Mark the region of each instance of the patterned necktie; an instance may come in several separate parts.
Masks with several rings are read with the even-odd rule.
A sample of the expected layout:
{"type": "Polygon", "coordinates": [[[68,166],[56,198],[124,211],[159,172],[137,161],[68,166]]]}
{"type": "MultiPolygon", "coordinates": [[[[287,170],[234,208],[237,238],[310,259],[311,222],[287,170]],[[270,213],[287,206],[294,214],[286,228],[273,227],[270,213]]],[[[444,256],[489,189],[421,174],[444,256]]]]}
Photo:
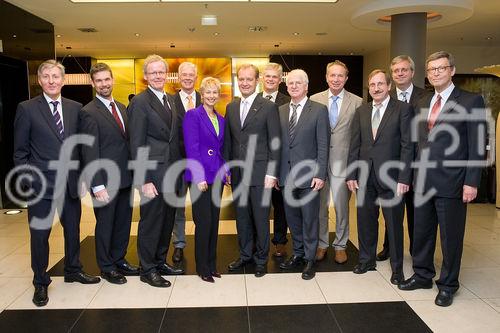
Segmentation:
{"type": "Polygon", "coordinates": [[[169,105],[166,94],[164,94],[162,99],[163,101],[163,105],[167,115],[168,126],[170,127],[171,125],[172,117],[172,113],[170,108],[169,105]]]}
{"type": "Polygon", "coordinates": [[[428,129],[431,130],[434,126],[439,114],[441,107],[441,95],[438,94],[437,97],[436,101],[433,106],[428,120],[428,129]]]}
{"type": "Polygon", "coordinates": [[[332,96],[332,101],[330,105],[329,111],[329,115],[330,125],[332,129],[334,128],[338,120],[339,115],[338,110],[337,100],[339,99],[339,96],[332,96]]]}
{"type": "Polygon", "coordinates": [[[407,92],[405,91],[406,92],[402,92],[400,93],[401,97],[401,101],[405,102],[406,103],[408,102],[406,96],[407,96],[407,92]]]}
{"type": "Polygon", "coordinates": [[[271,101],[272,101],[272,97],[273,99],[272,95],[269,95],[265,96],[265,98],[271,101]]]}
{"type": "Polygon", "coordinates": [[[56,122],[56,127],[58,131],[60,138],[64,138],[64,132],[62,120],[58,111],[57,108],[59,101],[51,101],[50,104],[52,104],[53,107],[52,114],[54,118],[55,124],[56,122]]]}
{"type": "Polygon", "coordinates": [[[241,126],[243,127],[244,122],[248,113],[248,102],[249,101],[245,100],[242,102],[243,106],[241,108],[240,114],[241,126]]]}
{"type": "Polygon", "coordinates": [[[112,114],[115,120],[123,133],[125,133],[125,130],[123,125],[120,119],[114,102],[110,102],[110,103],[112,114]]]}
{"type": "Polygon", "coordinates": [[[382,105],[383,104],[376,104],[374,105],[375,109],[375,112],[372,118],[372,134],[374,139],[375,139],[379,125],[380,125],[381,118],[380,113],[380,109],[382,105]]]}
{"type": "Polygon", "coordinates": [[[187,98],[187,110],[195,109],[193,108],[195,107],[193,101],[193,100],[191,95],[188,95],[187,98]]]}
{"type": "Polygon", "coordinates": [[[291,141],[293,139],[295,135],[295,131],[297,122],[297,110],[299,106],[300,108],[300,104],[292,104],[294,103],[291,104],[292,110],[292,114],[289,123],[289,136],[291,141]]]}

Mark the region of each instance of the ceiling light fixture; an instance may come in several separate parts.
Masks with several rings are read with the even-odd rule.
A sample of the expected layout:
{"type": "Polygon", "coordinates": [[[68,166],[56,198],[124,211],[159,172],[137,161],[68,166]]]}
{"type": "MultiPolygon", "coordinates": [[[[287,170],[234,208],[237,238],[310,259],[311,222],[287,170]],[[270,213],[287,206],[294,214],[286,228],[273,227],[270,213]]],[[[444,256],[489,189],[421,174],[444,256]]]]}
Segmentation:
{"type": "Polygon", "coordinates": [[[297,36],[301,33],[297,32],[293,32],[294,37],[295,36],[297,36]]]}
{"type": "Polygon", "coordinates": [[[217,24],[217,16],[215,15],[203,15],[201,18],[201,24],[204,26],[216,26],[217,24]]]}
{"type": "Polygon", "coordinates": [[[59,34],[56,35],[57,38],[61,38],[63,36],[59,34]]]}

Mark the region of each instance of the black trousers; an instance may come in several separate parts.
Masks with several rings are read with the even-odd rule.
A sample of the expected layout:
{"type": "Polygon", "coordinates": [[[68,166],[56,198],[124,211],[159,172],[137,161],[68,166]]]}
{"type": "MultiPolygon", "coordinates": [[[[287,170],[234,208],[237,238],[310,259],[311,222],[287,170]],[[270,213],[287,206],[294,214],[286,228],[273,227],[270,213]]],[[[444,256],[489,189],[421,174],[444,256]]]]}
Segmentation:
{"type": "Polygon", "coordinates": [[[291,194],[295,200],[300,200],[307,196],[312,195],[312,199],[306,203],[296,206],[285,200],[285,210],[286,216],[290,230],[293,244],[293,251],[294,255],[304,258],[309,261],[314,262],[317,248],[319,241],[319,236],[318,232],[319,224],[319,214],[320,198],[319,191],[313,191],[311,188],[301,189],[296,188],[291,190],[291,194]]]}
{"type": "Polygon", "coordinates": [[[132,213],[132,208],[130,204],[131,188],[128,187],[109,194],[110,196],[114,195],[114,198],[104,206],[100,207],[94,207],[94,212],[96,219],[95,235],[96,253],[97,263],[102,272],[109,272],[116,269],[116,265],[124,263],[126,253],[129,242],[132,213]]]}
{"type": "MultiPolygon", "coordinates": [[[[380,207],[377,198],[390,199],[394,197],[394,191],[384,189],[378,184],[373,168],[367,181],[364,202],[357,209],[358,240],[359,244],[359,263],[375,263],[378,237],[378,222],[380,207]]],[[[391,267],[393,272],[402,272],[403,266],[403,225],[404,211],[403,200],[394,206],[382,206],[382,211],[388,232],[390,259],[391,267]]]]}
{"type": "Polygon", "coordinates": [[[193,219],[195,224],[195,252],[196,270],[199,275],[204,276],[209,276],[211,272],[217,271],[216,264],[216,256],[218,232],[220,208],[220,204],[222,193],[222,186],[217,189],[211,184],[208,185],[208,190],[204,192],[200,192],[196,184],[190,184],[190,192],[193,197],[199,196],[192,204],[193,219]],[[214,197],[216,201],[213,201],[214,197]]]}
{"type": "MultiPolygon", "coordinates": [[[[404,198],[406,210],[406,214],[408,230],[409,242],[409,251],[412,255],[413,245],[414,219],[414,193],[411,187],[409,192],[405,193],[404,198]]],[[[385,250],[389,248],[389,241],[387,227],[385,229],[383,248],[385,250]]]]}
{"type": "MultiPolygon", "coordinates": [[[[158,266],[165,263],[170,242],[175,216],[175,207],[171,206],[164,198],[164,193],[159,192],[157,196],[152,199],[146,198],[141,194],[140,220],[138,227],[138,236],[137,241],[138,253],[141,269],[141,275],[145,275],[157,271],[158,266]]],[[[173,194],[165,194],[167,196],[174,195],[173,194]]],[[[172,197],[170,202],[174,202],[172,197]]]]}
{"type": "Polygon", "coordinates": [[[284,206],[283,196],[281,191],[272,188],[272,200],[274,220],[273,223],[274,224],[273,229],[274,235],[271,241],[274,245],[281,244],[286,244],[288,240],[287,239],[287,224],[284,206]]]}
{"type": "Polygon", "coordinates": [[[247,202],[241,203],[239,198],[235,200],[236,208],[236,222],[240,252],[240,258],[244,261],[254,260],[257,265],[265,265],[268,261],[270,237],[269,224],[269,217],[271,198],[270,189],[265,189],[264,186],[248,186],[249,193],[247,202]],[[256,251],[253,253],[254,241],[256,251]],[[264,202],[263,198],[270,198],[264,202]],[[256,238],[254,238],[254,229],[256,238]]]}
{"type": "Polygon", "coordinates": [[[49,238],[51,231],[52,222],[56,211],[58,212],[63,229],[65,246],[64,269],[65,274],[75,273],[81,271],[82,267],[79,259],[80,253],[80,228],[81,206],[80,199],[71,198],[67,190],[64,198],[52,199],[43,199],[38,202],[28,206],[28,218],[30,226],[31,266],[34,273],[33,285],[48,285],[52,282],[47,272],[49,256],[49,238]],[[33,218],[48,219],[49,223],[43,223],[43,227],[40,223],[34,223],[33,218]],[[56,209],[61,206],[62,210],[56,209]]]}
{"type": "Polygon", "coordinates": [[[437,227],[439,226],[443,260],[440,277],[436,282],[439,289],[454,292],[459,289],[459,283],[458,279],[460,270],[466,219],[466,204],[463,203],[461,198],[449,198],[435,197],[419,207],[415,207],[415,218],[413,264],[413,268],[417,278],[421,280],[429,281],[435,276],[434,257],[437,233],[437,227]]]}

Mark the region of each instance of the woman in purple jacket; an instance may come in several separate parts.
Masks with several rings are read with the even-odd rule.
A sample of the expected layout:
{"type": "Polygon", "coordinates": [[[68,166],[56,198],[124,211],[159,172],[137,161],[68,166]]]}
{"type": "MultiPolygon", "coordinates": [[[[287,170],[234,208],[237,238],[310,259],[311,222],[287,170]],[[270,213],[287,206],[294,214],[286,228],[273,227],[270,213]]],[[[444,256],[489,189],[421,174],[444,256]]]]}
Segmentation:
{"type": "Polygon", "coordinates": [[[203,78],[200,88],[202,100],[202,105],[186,113],[183,123],[183,130],[187,162],[187,167],[184,179],[190,184],[190,195],[192,199],[192,210],[195,227],[195,257],[197,273],[203,281],[214,283],[213,277],[222,277],[216,268],[216,254],[220,205],[220,201],[222,193],[222,186],[215,186],[215,182],[226,182],[229,178],[224,166],[225,162],[222,156],[224,137],[224,118],[214,110],[214,106],[219,99],[220,87],[220,81],[211,77],[203,78]]]}

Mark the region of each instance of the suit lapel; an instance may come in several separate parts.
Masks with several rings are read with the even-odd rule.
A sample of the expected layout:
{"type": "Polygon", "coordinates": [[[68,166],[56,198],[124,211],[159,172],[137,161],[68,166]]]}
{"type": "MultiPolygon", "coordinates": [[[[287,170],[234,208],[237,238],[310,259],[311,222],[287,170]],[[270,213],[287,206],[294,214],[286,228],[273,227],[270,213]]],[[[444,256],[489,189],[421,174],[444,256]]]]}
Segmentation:
{"type": "MultiPolygon", "coordinates": [[[[62,143],[62,139],[60,136],[56,126],[55,121],[49,106],[43,95],[40,95],[38,100],[40,112],[47,122],[49,126],[54,133],[54,134],[62,143]]],[[[65,119],[64,115],[63,116],[65,119]]]]}
{"type": "Polygon", "coordinates": [[[389,102],[387,106],[376,133],[375,141],[377,140],[385,125],[387,124],[388,120],[392,115],[394,113],[396,108],[395,101],[393,98],[390,98],[389,102]]]}
{"type": "Polygon", "coordinates": [[[262,104],[262,99],[264,98],[258,95],[257,95],[254,100],[254,101],[250,107],[249,109],[243,125],[241,130],[245,129],[245,128],[248,124],[256,115],[258,111],[261,108],[262,104]]]}
{"type": "MultiPolygon", "coordinates": [[[[101,102],[98,98],[94,98],[94,103],[99,111],[104,117],[107,121],[111,123],[111,127],[112,126],[123,135],[125,135],[124,134],[106,105],[104,105],[102,101],[101,102]]],[[[123,114],[118,106],[116,107],[119,109],[123,119],[125,120],[125,118],[123,118],[123,114]]]]}
{"type": "MultiPolygon", "coordinates": [[[[150,105],[152,108],[167,125],[168,121],[165,109],[163,105],[157,97],[150,89],[150,87],[146,88],[146,93],[149,94],[149,99],[150,105]]],[[[172,102],[171,105],[172,107],[172,102]]],[[[173,113],[172,116],[173,118],[173,113]]]]}
{"type": "MultiPolygon", "coordinates": [[[[177,115],[177,109],[175,105],[174,101],[170,95],[165,95],[167,96],[167,100],[170,105],[171,113],[171,128],[167,130],[171,131],[170,132],[169,137],[169,143],[173,138],[174,134],[178,132],[174,130],[177,126],[177,120],[178,122],[177,115]]],[[[162,109],[166,119],[166,112],[164,108],[162,109]]]]}
{"type": "Polygon", "coordinates": [[[339,112],[339,116],[337,121],[333,129],[335,129],[342,120],[346,117],[347,111],[351,103],[352,102],[348,93],[344,90],[344,96],[342,100],[341,107],[339,112]]]}
{"type": "Polygon", "coordinates": [[[443,106],[438,116],[434,125],[434,127],[446,119],[447,115],[453,111],[457,105],[458,104],[458,100],[460,93],[459,88],[455,87],[450,95],[450,96],[446,102],[443,106]]]}
{"type": "MultiPolygon", "coordinates": [[[[198,110],[200,118],[203,123],[208,129],[215,137],[219,137],[218,136],[212,123],[212,122],[204,108],[202,108],[198,110]]],[[[217,120],[218,122],[218,117],[217,120]]],[[[219,132],[220,134],[220,129],[219,132]]]]}

